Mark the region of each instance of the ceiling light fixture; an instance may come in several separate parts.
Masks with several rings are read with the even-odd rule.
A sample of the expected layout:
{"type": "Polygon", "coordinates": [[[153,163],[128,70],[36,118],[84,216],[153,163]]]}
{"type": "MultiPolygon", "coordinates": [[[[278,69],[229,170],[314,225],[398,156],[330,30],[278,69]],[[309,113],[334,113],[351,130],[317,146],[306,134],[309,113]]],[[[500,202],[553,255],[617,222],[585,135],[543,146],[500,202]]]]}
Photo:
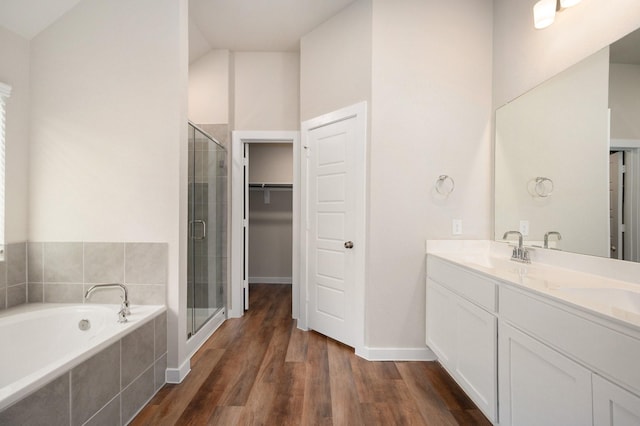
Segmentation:
{"type": "Polygon", "coordinates": [[[534,23],[534,27],[537,29],[542,29],[551,25],[554,21],[556,12],[574,6],[582,0],[538,0],[533,7],[534,23]]]}

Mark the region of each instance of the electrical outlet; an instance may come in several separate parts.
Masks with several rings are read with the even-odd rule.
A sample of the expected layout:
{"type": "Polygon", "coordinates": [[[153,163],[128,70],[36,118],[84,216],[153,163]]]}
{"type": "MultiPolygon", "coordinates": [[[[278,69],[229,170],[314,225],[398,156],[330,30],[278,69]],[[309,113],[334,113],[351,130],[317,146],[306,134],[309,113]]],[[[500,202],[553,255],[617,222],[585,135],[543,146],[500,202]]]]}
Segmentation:
{"type": "Polygon", "coordinates": [[[462,219],[453,219],[452,222],[452,234],[455,235],[460,235],[463,233],[462,228],[462,219]]]}
{"type": "Polygon", "coordinates": [[[520,223],[519,229],[520,233],[524,236],[528,236],[529,234],[529,221],[527,220],[521,220],[520,223]]]}

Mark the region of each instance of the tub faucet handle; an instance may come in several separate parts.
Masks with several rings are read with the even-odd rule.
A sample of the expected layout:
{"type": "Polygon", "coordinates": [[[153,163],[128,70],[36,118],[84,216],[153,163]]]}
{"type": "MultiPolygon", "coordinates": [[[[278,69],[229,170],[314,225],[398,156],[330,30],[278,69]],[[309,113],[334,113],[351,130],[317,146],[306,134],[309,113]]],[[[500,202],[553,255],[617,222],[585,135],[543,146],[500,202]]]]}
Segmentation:
{"type": "Polygon", "coordinates": [[[131,311],[130,310],[130,303],[128,299],[125,299],[123,298],[121,306],[121,311],[123,311],[125,315],[130,315],[131,311]]]}
{"type": "Polygon", "coordinates": [[[122,308],[118,313],[118,323],[124,323],[128,322],[127,315],[125,308],[122,308]]]}

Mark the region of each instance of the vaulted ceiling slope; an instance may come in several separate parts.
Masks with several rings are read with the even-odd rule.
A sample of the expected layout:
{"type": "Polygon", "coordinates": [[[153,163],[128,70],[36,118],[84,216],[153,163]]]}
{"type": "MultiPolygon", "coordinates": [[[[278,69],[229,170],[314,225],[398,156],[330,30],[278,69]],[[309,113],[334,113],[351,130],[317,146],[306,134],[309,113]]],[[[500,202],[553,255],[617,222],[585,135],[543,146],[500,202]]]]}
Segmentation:
{"type": "Polygon", "coordinates": [[[29,40],[46,28],[79,3],[82,0],[0,0],[0,26],[5,28],[29,40]]]}
{"type": "Polygon", "coordinates": [[[301,37],[349,5],[355,0],[189,0],[190,30],[190,59],[192,60],[211,49],[227,49],[235,51],[299,51],[299,41],[301,37]]]}
{"type": "MultiPolygon", "coordinates": [[[[212,49],[227,49],[235,51],[299,51],[299,41],[301,37],[356,0],[189,0],[189,24],[190,62],[212,49]]],[[[30,40],[83,0],[0,0],[0,25],[5,28],[30,40]]]]}

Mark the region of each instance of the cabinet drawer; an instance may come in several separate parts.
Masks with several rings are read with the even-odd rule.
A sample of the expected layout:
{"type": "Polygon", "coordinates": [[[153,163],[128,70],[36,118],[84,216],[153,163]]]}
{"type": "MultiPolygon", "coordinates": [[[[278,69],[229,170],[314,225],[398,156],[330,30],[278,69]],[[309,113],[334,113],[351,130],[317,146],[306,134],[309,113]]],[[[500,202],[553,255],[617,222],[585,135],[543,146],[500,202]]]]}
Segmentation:
{"type": "Polygon", "coordinates": [[[431,256],[427,256],[427,275],[434,281],[446,287],[474,303],[491,312],[496,312],[496,299],[497,287],[495,282],[488,278],[456,266],[445,261],[431,256]]]}
{"type": "Polygon", "coordinates": [[[500,318],[533,335],[594,370],[612,379],[636,393],[640,393],[640,369],[636,367],[640,356],[640,340],[636,339],[583,317],[509,287],[500,286],[500,318]]]}

